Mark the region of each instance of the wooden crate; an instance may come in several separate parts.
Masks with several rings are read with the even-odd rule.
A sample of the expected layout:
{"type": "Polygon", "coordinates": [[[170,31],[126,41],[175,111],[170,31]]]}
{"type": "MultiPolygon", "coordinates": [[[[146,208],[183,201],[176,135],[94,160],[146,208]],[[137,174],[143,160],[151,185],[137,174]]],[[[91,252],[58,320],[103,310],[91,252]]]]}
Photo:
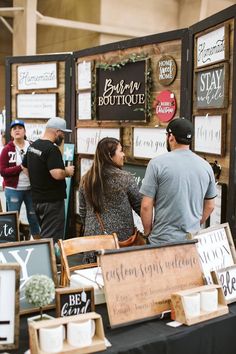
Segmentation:
{"type": "Polygon", "coordinates": [[[171,295],[172,306],[174,313],[174,319],[179,322],[183,323],[187,325],[191,325],[211,319],[229,313],[228,307],[225,300],[221,286],[217,285],[205,285],[203,286],[197,287],[190,289],[177,292],[171,295]],[[216,311],[210,312],[201,312],[199,316],[189,317],[186,316],[183,299],[183,295],[188,295],[204,291],[210,290],[211,289],[217,289],[218,293],[218,307],[216,311]]]}
{"type": "Polygon", "coordinates": [[[39,328],[58,326],[62,324],[66,327],[69,322],[74,322],[83,321],[89,319],[95,320],[95,325],[96,327],[95,334],[92,341],[92,345],[88,347],[80,348],[71,347],[65,338],[63,346],[63,351],[58,354],[64,353],[69,354],[75,354],[90,353],[99,351],[106,350],[104,332],[103,326],[102,319],[100,315],[94,312],[89,312],[91,313],[82,314],[74,316],[68,316],[60,318],[50,320],[46,320],[35,322],[29,322],[29,332],[30,346],[31,354],[47,354],[40,349],[39,342],[39,328]]]}

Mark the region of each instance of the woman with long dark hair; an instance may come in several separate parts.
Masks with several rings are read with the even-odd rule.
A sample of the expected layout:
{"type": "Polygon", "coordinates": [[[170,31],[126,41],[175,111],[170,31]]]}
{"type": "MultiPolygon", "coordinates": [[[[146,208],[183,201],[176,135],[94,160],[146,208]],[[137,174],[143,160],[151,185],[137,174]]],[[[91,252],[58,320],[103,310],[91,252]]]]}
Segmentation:
{"type": "Polygon", "coordinates": [[[110,234],[116,231],[119,241],[126,240],[129,236],[133,234],[134,225],[132,208],[140,215],[141,196],[136,182],[132,174],[126,171],[122,170],[125,155],[119,140],[110,137],[106,137],[99,141],[95,154],[93,164],[86,174],[82,178],[79,190],[79,210],[80,216],[84,225],[84,235],[89,235],[104,234],[99,219],[102,220],[106,233],[110,234]]]}

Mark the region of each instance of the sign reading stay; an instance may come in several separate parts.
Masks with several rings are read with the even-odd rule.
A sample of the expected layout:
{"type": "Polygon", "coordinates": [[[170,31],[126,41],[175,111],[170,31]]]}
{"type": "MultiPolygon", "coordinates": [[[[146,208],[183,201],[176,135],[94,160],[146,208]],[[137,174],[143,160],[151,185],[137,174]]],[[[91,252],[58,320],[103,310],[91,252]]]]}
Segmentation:
{"type": "Polygon", "coordinates": [[[196,73],[197,77],[196,107],[200,109],[203,108],[224,108],[227,103],[227,93],[226,86],[228,79],[228,72],[226,64],[221,65],[212,69],[202,71],[196,73]]]}
{"type": "Polygon", "coordinates": [[[0,213],[0,242],[19,241],[19,227],[18,216],[18,212],[3,212],[5,213],[0,213]]]}
{"type": "Polygon", "coordinates": [[[114,66],[113,70],[106,70],[103,68],[97,68],[96,73],[97,85],[96,112],[98,120],[145,120],[146,116],[145,112],[146,92],[146,82],[145,77],[147,61],[146,60],[142,60],[132,63],[128,63],[123,66],[117,67],[114,66]]]}
{"type": "Polygon", "coordinates": [[[157,316],[163,312],[170,309],[170,302],[171,294],[178,290],[189,289],[198,286],[203,285],[202,273],[196,248],[195,242],[181,242],[177,244],[171,244],[160,247],[157,246],[133,247],[117,250],[108,250],[99,256],[103,275],[106,299],[110,323],[111,327],[127,324],[138,321],[157,316]]]}

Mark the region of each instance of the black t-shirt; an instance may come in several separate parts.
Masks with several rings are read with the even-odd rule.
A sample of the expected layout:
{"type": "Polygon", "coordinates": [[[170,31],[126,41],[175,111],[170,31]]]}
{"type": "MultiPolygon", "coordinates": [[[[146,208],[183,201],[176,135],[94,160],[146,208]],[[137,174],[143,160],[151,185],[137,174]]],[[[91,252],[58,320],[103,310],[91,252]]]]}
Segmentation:
{"type": "Polygon", "coordinates": [[[48,140],[39,139],[34,142],[29,146],[27,153],[23,162],[23,166],[28,168],[32,192],[32,198],[34,202],[49,202],[62,200],[66,198],[66,185],[65,180],[55,180],[51,175],[49,171],[53,169],[65,169],[61,153],[58,147],[48,140]]]}

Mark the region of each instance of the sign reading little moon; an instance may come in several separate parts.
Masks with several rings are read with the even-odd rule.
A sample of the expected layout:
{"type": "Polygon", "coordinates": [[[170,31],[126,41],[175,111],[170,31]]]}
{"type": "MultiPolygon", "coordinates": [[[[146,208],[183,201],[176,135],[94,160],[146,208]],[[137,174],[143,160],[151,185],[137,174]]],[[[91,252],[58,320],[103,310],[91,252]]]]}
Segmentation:
{"type": "Polygon", "coordinates": [[[175,79],[177,71],[177,68],[176,63],[173,57],[169,56],[163,56],[158,62],[157,67],[158,79],[161,85],[167,86],[171,84],[175,79]]]}
{"type": "Polygon", "coordinates": [[[217,62],[222,61],[226,59],[226,52],[225,48],[226,44],[228,45],[225,40],[226,34],[226,26],[223,26],[202,36],[197,38],[197,54],[196,52],[197,57],[196,59],[197,63],[197,67],[205,66],[206,65],[210,65],[217,62]]]}

